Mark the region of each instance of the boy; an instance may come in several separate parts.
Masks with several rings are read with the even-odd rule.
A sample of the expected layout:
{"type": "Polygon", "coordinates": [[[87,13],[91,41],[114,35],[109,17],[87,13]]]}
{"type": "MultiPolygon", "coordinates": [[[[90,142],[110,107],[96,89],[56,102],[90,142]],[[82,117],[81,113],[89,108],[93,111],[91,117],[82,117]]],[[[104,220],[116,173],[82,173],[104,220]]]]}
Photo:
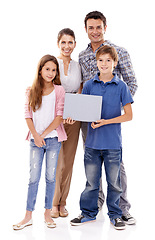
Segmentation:
{"type": "Polygon", "coordinates": [[[109,218],[115,229],[125,229],[125,225],[121,218],[122,216],[122,212],[119,206],[119,202],[122,191],[120,181],[120,166],[122,159],[121,125],[122,122],[132,120],[132,111],[131,104],[133,101],[131,94],[126,84],[115,75],[113,75],[113,71],[117,64],[118,58],[115,48],[107,45],[100,47],[96,54],[97,66],[100,72],[93,78],[85,83],[82,93],[90,95],[98,95],[102,96],[102,106],[101,119],[93,123],[88,123],[88,128],[87,137],[85,145],[85,153],[84,158],[85,170],[87,181],[85,189],[81,195],[80,202],[81,216],[70,221],[71,225],[80,225],[86,222],[94,221],[98,212],[98,199],[100,180],[102,172],[102,163],[104,162],[107,183],[108,187],[107,194],[107,205],[109,218]],[[121,109],[122,105],[124,109],[124,114],[121,116],[121,109]]]}

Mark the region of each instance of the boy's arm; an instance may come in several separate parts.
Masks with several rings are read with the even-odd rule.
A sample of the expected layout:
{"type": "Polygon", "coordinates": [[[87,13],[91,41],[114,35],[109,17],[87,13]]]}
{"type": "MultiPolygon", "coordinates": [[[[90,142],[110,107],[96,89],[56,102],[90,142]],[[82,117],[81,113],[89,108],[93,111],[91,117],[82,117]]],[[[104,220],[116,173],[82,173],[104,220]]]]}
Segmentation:
{"type": "Polygon", "coordinates": [[[123,108],[124,108],[124,114],[120,116],[110,119],[102,119],[92,123],[91,126],[94,130],[95,129],[104,125],[113,124],[120,123],[132,120],[132,110],[131,103],[126,104],[123,108]]]}

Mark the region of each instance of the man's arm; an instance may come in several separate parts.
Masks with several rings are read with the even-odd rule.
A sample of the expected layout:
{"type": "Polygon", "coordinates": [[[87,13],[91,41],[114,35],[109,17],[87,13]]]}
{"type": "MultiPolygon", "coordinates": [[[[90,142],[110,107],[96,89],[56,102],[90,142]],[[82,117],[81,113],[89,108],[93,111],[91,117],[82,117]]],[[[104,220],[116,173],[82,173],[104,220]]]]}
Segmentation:
{"type": "Polygon", "coordinates": [[[118,49],[120,50],[116,49],[118,50],[118,54],[119,58],[118,64],[116,68],[116,74],[118,69],[119,72],[122,76],[123,80],[128,86],[131,94],[134,96],[136,91],[138,87],[137,82],[133,68],[130,56],[128,52],[123,48],[118,49]]]}

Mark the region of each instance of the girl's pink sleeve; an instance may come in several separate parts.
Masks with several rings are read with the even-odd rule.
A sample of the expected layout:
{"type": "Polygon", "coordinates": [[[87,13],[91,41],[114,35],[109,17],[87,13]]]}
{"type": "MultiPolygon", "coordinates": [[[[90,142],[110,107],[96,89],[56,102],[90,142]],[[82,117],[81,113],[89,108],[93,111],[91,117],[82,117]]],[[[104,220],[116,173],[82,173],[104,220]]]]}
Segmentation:
{"type": "Polygon", "coordinates": [[[29,112],[29,99],[30,89],[32,88],[28,87],[26,90],[25,96],[26,94],[25,108],[25,119],[28,118],[32,118],[33,117],[31,108],[29,112]]]}
{"type": "Polygon", "coordinates": [[[63,116],[64,106],[65,95],[65,91],[63,87],[62,86],[58,86],[57,90],[58,89],[56,100],[57,98],[56,103],[56,115],[63,116]]]}

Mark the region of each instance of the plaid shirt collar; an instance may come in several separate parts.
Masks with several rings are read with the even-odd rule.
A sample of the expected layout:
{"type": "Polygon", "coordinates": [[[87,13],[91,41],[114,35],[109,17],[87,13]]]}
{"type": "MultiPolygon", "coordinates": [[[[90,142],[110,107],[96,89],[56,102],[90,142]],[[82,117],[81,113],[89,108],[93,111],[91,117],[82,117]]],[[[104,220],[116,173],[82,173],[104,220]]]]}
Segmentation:
{"type": "MultiPolygon", "coordinates": [[[[99,48],[105,45],[110,45],[110,41],[106,40],[95,50],[95,54],[99,48]]],[[[87,47],[87,51],[93,52],[92,47],[90,42],[87,47]]]]}

